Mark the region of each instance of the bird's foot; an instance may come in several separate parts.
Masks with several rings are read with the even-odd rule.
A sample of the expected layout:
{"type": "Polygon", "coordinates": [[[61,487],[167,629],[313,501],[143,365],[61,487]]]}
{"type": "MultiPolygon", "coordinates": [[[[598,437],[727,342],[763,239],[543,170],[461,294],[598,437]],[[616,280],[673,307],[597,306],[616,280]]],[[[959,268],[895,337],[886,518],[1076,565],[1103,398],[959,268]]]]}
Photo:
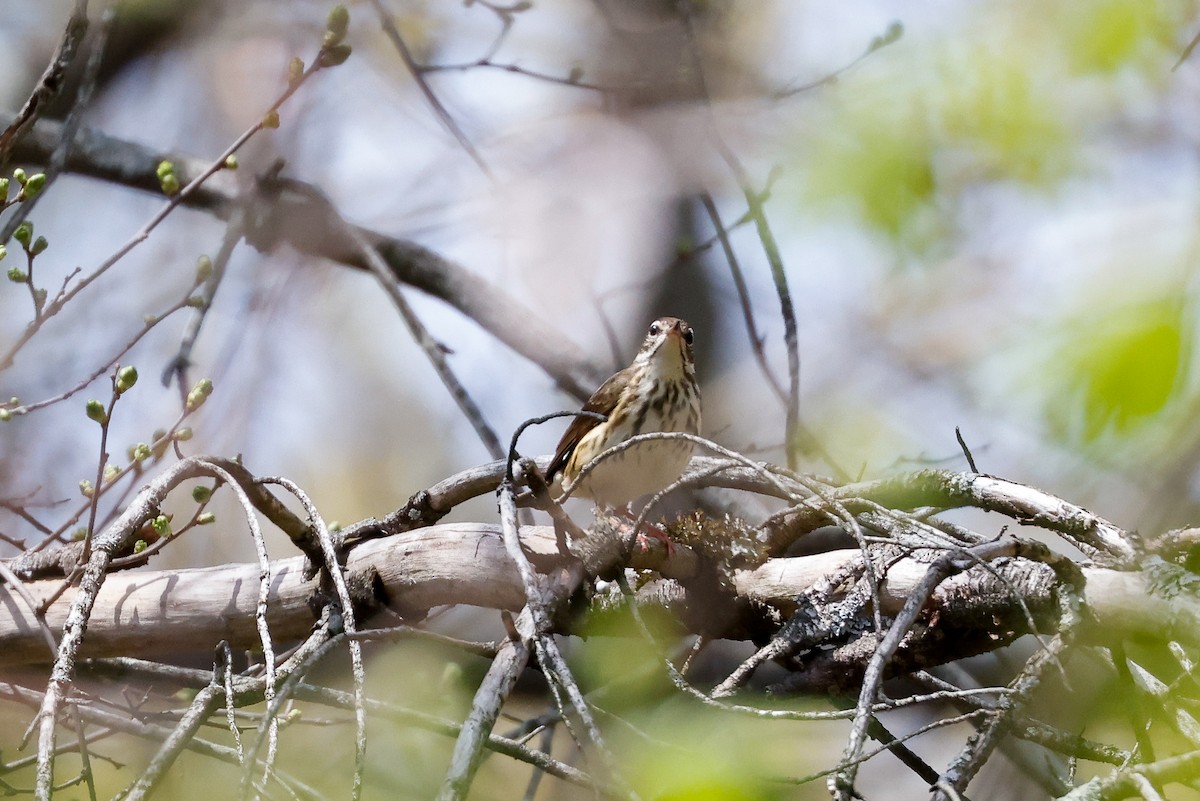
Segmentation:
{"type": "Polygon", "coordinates": [[[648,523],[644,523],[642,529],[638,532],[636,541],[638,548],[644,551],[650,551],[653,547],[651,539],[659,540],[665,548],[668,558],[675,556],[676,546],[662,527],[648,523]]]}

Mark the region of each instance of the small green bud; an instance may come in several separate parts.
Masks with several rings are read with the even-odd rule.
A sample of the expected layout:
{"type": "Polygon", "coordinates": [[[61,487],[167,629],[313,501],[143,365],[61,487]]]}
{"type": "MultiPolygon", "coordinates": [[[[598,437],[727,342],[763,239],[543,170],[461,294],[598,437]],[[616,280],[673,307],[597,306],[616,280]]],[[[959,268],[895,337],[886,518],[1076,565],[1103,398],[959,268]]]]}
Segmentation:
{"type": "Polygon", "coordinates": [[[28,280],[28,275],[16,265],[7,269],[7,276],[9,280],[15,283],[26,283],[28,280]]]}
{"type": "Polygon", "coordinates": [[[146,314],[143,318],[144,324],[149,325],[153,325],[157,323],[159,319],[157,315],[153,314],[146,314]]]}
{"type": "Polygon", "coordinates": [[[26,198],[31,198],[38,194],[45,187],[47,180],[45,173],[36,173],[28,178],[24,185],[24,194],[26,198]]]}
{"type": "Polygon", "coordinates": [[[171,532],[171,523],[169,518],[165,515],[160,514],[150,522],[151,526],[156,533],[163,537],[170,536],[171,532]]]}
{"type": "Polygon", "coordinates": [[[72,531],[71,538],[73,541],[80,542],[86,538],[87,534],[87,529],[84,527],[79,527],[72,531]]]}
{"type": "Polygon", "coordinates": [[[171,196],[179,192],[180,188],[180,184],[178,178],[172,173],[160,178],[160,186],[165,195],[171,196]]]}
{"type": "Polygon", "coordinates": [[[79,482],[79,488],[81,493],[84,497],[91,498],[94,494],[94,486],[90,480],[84,479],[79,482]]]}
{"type": "Polygon", "coordinates": [[[7,255],[7,250],[4,245],[0,244],[0,260],[3,260],[7,255]]]}
{"type": "Polygon", "coordinates": [[[119,369],[116,375],[115,386],[117,394],[122,394],[127,391],[135,385],[138,379],[138,373],[135,367],[130,364],[119,369]]]}
{"type": "Polygon", "coordinates": [[[324,42],[326,47],[339,44],[344,38],[348,30],[349,14],[345,6],[337,3],[330,11],[327,17],[327,24],[324,42]]]}
{"type": "Polygon", "coordinates": [[[201,406],[213,391],[213,382],[209,379],[205,378],[200,380],[187,395],[185,407],[189,411],[193,411],[201,406]]]}
{"type": "Polygon", "coordinates": [[[0,178],[0,201],[7,200],[7,197],[10,183],[8,178],[0,178]]]}
{"type": "Polygon", "coordinates": [[[272,110],[265,115],[262,121],[263,128],[275,129],[278,128],[280,124],[280,120],[278,112],[276,110],[272,110]]]}
{"type": "Polygon", "coordinates": [[[20,223],[13,233],[13,238],[17,240],[25,249],[28,249],[33,235],[33,225],[28,221],[20,223]]]}
{"type": "Polygon", "coordinates": [[[299,720],[303,717],[303,711],[298,708],[294,708],[288,711],[286,718],[286,723],[292,723],[299,720]]]}
{"type": "Polygon", "coordinates": [[[351,55],[352,49],[350,45],[342,44],[337,44],[332,46],[323,48],[319,53],[318,58],[319,65],[324,68],[333,67],[343,64],[351,55]]]}
{"type": "Polygon", "coordinates": [[[138,463],[143,462],[151,456],[151,451],[148,444],[140,442],[132,447],[131,461],[138,463]]]}
{"type": "Polygon", "coordinates": [[[304,62],[298,57],[293,57],[289,63],[288,70],[288,79],[290,84],[294,84],[298,82],[303,75],[304,69],[304,62]]]}
{"type": "Polygon", "coordinates": [[[197,485],[192,488],[192,497],[198,504],[205,503],[212,497],[212,490],[209,486],[200,484],[202,485],[197,485]]]}
{"type": "Polygon", "coordinates": [[[44,287],[35,289],[33,294],[35,302],[39,309],[44,305],[47,298],[47,291],[44,287]]]}
{"type": "Polygon", "coordinates": [[[215,514],[208,512],[204,512],[197,516],[196,521],[197,525],[208,525],[215,522],[215,514]]]}
{"type": "Polygon", "coordinates": [[[5,408],[0,408],[0,422],[9,422],[12,418],[12,414],[10,410],[5,408]]]}
{"type": "Polygon", "coordinates": [[[110,464],[107,464],[104,469],[102,474],[104,483],[110,483],[120,475],[120,469],[114,465],[110,464]]]}
{"type": "Polygon", "coordinates": [[[13,171],[13,177],[17,182],[23,186],[26,184],[27,179],[25,171],[20,168],[18,168],[13,171]]]}
{"type": "Polygon", "coordinates": [[[197,283],[205,281],[212,275],[213,269],[213,264],[210,258],[206,255],[202,255],[197,259],[196,268],[196,279],[197,283]]]}
{"type": "Polygon", "coordinates": [[[225,169],[235,170],[239,167],[239,162],[236,154],[230,154],[225,160],[224,165],[225,169]]]}
{"type": "Polygon", "coordinates": [[[103,403],[95,399],[87,400],[86,409],[86,413],[88,418],[102,425],[107,424],[109,418],[103,403]]]}
{"type": "Polygon", "coordinates": [[[133,550],[134,554],[139,554],[146,550],[148,545],[144,539],[140,539],[135,542],[133,550]]]}
{"type": "Polygon", "coordinates": [[[197,309],[205,309],[207,305],[206,299],[200,295],[195,295],[188,298],[185,305],[197,309]]]}
{"type": "Polygon", "coordinates": [[[191,440],[193,436],[193,430],[189,427],[183,427],[177,431],[174,437],[176,441],[182,442],[191,440]]]}
{"type": "Polygon", "coordinates": [[[342,524],[338,521],[330,521],[327,526],[328,530],[333,533],[340,532],[342,528],[342,524]]]}
{"type": "Polygon", "coordinates": [[[48,248],[48,242],[44,236],[39,236],[33,243],[29,251],[30,255],[36,256],[39,255],[48,248]]]}
{"type": "Polygon", "coordinates": [[[159,163],[156,168],[156,175],[160,181],[169,175],[175,175],[175,167],[173,163],[167,160],[164,160],[159,163]]]}

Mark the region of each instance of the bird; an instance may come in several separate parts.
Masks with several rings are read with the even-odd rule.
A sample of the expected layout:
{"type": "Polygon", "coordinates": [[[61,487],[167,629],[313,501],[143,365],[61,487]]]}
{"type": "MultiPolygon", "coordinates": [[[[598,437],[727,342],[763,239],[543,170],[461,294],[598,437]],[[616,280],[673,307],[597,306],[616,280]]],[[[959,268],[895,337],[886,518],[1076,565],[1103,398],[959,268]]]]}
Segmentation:
{"type": "Polygon", "coordinates": [[[681,432],[698,435],[701,425],[701,396],[695,373],[693,350],[695,332],[686,321],[673,317],[662,317],[652,322],[634,362],[605,381],[583,406],[583,411],[605,415],[605,420],[592,415],[578,415],[563,434],[545,474],[551,480],[561,473],[563,487],[572,489],[573,494],[592,499],[598,507],[627,508],[636,499],[658,491],[680,477],[690,460],[694,443],[681,439],[647,440],[601,460],[589,474],[580,479],[581,470],[599,454],[636,435],[657,432],[681,432]]]}

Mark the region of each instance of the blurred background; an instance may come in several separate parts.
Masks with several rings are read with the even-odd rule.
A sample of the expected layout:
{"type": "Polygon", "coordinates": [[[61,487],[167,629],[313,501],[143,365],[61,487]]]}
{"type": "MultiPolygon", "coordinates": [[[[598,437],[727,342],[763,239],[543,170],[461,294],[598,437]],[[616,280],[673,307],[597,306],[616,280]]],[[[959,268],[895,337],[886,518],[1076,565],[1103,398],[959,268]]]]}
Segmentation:
{"type": "MultiPolygon", "coordinates": [[[[797,315],[804,470],[856,479],[927,466],[965,467],[953,430],[959,426],[981,470],[1040,487],[1145,534],[1196,521],[1200,482],[1200,396],[1195,353],[1200,197],[1200,57],[1180,60],[1200,25],[1195,1],[817,3],[794,0],[677,3],[624,0],[447,3],[393,0],[383,3],[421,72],[415,80],[368,2],[349,2],[351,59],[311,79],[280,111],[281,127],[258,134],[238,155],[243,181],[285,159],[284,175],[317,185],[351,222],[421,244],[505,289],[592,358],[614,370],[630,361],[649,321],[663,313],[687,318],[697,330],[707,436],[757,458],[784,461],[784,409],[770,383],[788,384],[784,328],[762,232],[746,219],[745,189],[762,196],[797,315]],[[768,380],[754,355],[729,258],[718,241],[706,194],[728,232],[770,373],[768,380]]],[[[414,492],[489,457],[371,275],[281,248],[265,253],[239,244],[195,346],[193,377],[212,377],[217,391],[194,419],[191,453],[241,454],[252,472],[296,480],[330,520],[349,522],[396,509],[414,492]]],[[[313,59],[330,9],[325,1],[128,0],[119,4],[84,125],[153,148],[213,159],[285,89],[290,58],[313,59]]],[[[37,401],[75,385],[192,285],[197,257],[219,249],[226,226],[206,212],[181,209],[35,337],[0,377],[0,397],[37,401]]],[[[94,476],[99,444],[83,400],[109,395],[105,377],[67,401],[0,425],[0,500],[19,499],[52,529],[79,506],[78,481],[94,476]]],[[[578,406],[542,370],[445,305],[409,289],[408,297],[502,441],[525,418],[578,406]]],[[[35,277],[53,292],[72,269],[93,270],[161,208],[163,197],[68,174],[56,181],[29,219],[49,243],[35,277]]],[[[177,417],[180,393],[155,381],[177,352],[191,309],[158,325],[126,358],[144,378],[117,406],[110,440],[114,460],[177,417]]],[[[15,112],[47,65],[73,4],[64,0],[6,0],[0,28],[0,104],[15,112]]],[[[250,538],[194,536],[166,551],[155,567],[191,566],[254,558],[250,538]]],[[[28,291],[0,285],[0,349],[6,350],[32,317],[28,291]]],[[[562,425],[534,429],[521,441],[524,453],[549,453],[562,425]]],[[[3,533],[36,542],[37,531],[0,509],[3,533]]],[[[457,511],[459,518],[494,519],[491,499],[457,511]]],[[[93,39],[106,4],[92,0],[93,39]]],[[[292,555],[281,537],[272,553],[292,555]]]]}

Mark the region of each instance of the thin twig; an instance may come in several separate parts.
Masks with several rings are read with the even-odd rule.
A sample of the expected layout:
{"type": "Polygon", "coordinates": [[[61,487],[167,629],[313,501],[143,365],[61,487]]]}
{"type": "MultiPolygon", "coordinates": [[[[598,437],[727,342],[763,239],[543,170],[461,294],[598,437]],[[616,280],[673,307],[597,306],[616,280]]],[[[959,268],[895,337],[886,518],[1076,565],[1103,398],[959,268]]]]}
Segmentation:
{"type": "MultiPolygon", "coordinates": [[[[550,376],[560,388],[583,402],[609,372],[543,321],[541,317],[496,284],[412,240],[400,239],[359,227],[358,231],[373,243],[397,279],[452,306],[550,376]]],[[[264,250],[284,241],[302,254],[328,259],[354,269],[368,269],[359,251],[340,231],[345,222],[333,206],[314,202],[315,188],[300,181],[280,179],[267,188],[275,189],[269,215],[255,231],[254,245],[264,250]]],[[[69,171],[161,196],[162,191],[155,177],[155,166],[166,160],[183,167],[186,175],[200,172],[205,163],[182,154],[155,150],[82,126],[67,165],[69,171]]],[[[215,180],[182,198],[183,204],[226,219],[230,208],[239,202],[241,191],[233,180],[215,180]]],[[[34,162],[49,159],[61,137],[61,125],[41,119],[18,145],[16,151],[34,162]]],[[[7,116],[0,111],[0,123],[7,116]]]]}
{"type": "Polygon", "coordinates": [[[433,91],[407,45],[404,41],[391,15],[384,6],[382,0],[370,0],[378,14],[383,31],[395,49],[437,118],[454,137],[480,169],[489,179],[493,177],[491,172],[477,150],[433,91]]]}
{"type": "MultiPolygon", "coordinates": [[[[606,773],[623,786],[617,778],[616,768],[597,725],[553,638],[551,620],[554,608],[563,597],[561,590],[557,595],[544,589],[521,545],[514,486],[506,479],[499,489],[499,509],[506,552],[517,567],[526,593],[527,605],[533,624],[533,645],[543,671],[547,676],[557,697],[560,689],[569,701],[586,738],[580,746],[591,746],[599,757],[606,773]]],[[[559,697],[558,706],[565,722],[569,723],[568,708],[559,697]]]]}
{"type": "MultiPolygon", "coordinates": [[[[264,538],[255,513],[255,507],[246,491],[232,474],[220,465],[208,460],[200,460],[200,464],[213,475],[231,487],[241,505],[259,562],[259,589],[255,614],[256,625],[263,652],[263,664],[265,676],[265,699],[269,705],[275,696],[277,686],[277,668],[274,646],[267,618],[272,579],[271,565],[264,538]]],[[[273,716],[260,723],[260,729],[266,727],[268,742],[268,750],[265,759],[266,769],[270,770],[276,756],[278,744],[278,720],[273,716]]],[[[248,771],[243,774],[243,792],[250,786],[248,771]]]]}
{"type": "Polygon", "coordinates": [[[52,655],[56,654],[58,650],[58,644],[52,631],[45,621],[45,617],[38,603],[30,594],[24,583],[9,567],[4,561],[0,561],[0,577],[7,585],[27,606],[30,612],[37,621],[39,629],[43,635],[52,655]]]}
{"type": "Polygon", "coordinates": [[[481,409],[468,392],[449,365],[444,347],[432,337],[401,292],[397,278],[377,251],[359,230],[351,226],[345,226],[345,232],[357,245],[369,267],[374,273],[396,308],[414,340],[423,350],[441,381],[453,399],[470,423],[492,458],[497,459],[504,458],[505,452],[498,437],[486,420],[481,409]]]}
{"type": "Polygon", "coordinates": [[[693,63],[699,87],[705,99],[710,119],[709,129],[717,149],[733,173],[748,205],[747,216],[753,220],[768,263],[779,301],[784,327],[784,340],[787,351],[788,371],[789,376],[785,428],[785,449],[788,467],[797,470],[801,445],[799,412],[800,402],[800,366],[796,317],[781,253],[765,213],[765,202],[769,194],[769,187],[761,192],[754,189],[748,173],[739,159],[721,135],[711,105],[711,96],[707,84],[703,62],[697,42],[692,13],[689,7],[684,5],[682,15],[687,33],[688,51],[693,63]]]}
{"type": "Polygon", "coordinates": [[[45,195],[46,191],[62,171],[67,161],[74,138],[88,107],[97,84],[103,55],[117,13],[111,6],[103,11],[90,44],[91,52],[85,64],[76,95],[71,103],[70,110],[63,124],[60,142],[53,152],[44,171],[46,178],[45,184],[37,194],[21,203],[0,229],[0,242],[7,242],[14,231],[29,215],[45,195]]]}
{"type": "Polygon", "coordinates": [[[783,407],[788,407],[788,397],[767,362],[763,345],[765,338],[758,332],[747,286],[739,262],[730,242],[727,232],[711,194],[707,191],[700,194],[701,201],[715,229],[718,240],[725,255],[738,296],[752,352],[768,385],[783,407]]]}
{"type": "MultiPolygon", "coordinates": [[[[491,664],[473,699],[470,713],[459,731],[452,754],[450,766],[435,801],[461,801],[466,797],[482,757],[482,751],[492,732],[500,710],[528,661],[530,653],[528,641],[524,635],[505,639],[491,664]]],[[[527,607],[519,615],[515,625],[518,631],[532,631],[532,618],[527,607]]]]}
{"type": "MultiPolygon", "coordinates": [[[[1073,641],[1082,619],[1080,598],[1068,582],[1064,582],[1060,588],[1059,600],[1061,609],[1059,630],[1047,648],[1035,652],[1026,663],[1022,672],[1011,685],[1013,692],[1000,698],[995,709],[955,759],[941,775],[946,784],[959,794],[963,793],[971,780],[982,768],[999,742],[1000,737],[1011,725],[1013,715],[1021,711],[1040,684],[1041,674],[1047,665],[1059,664],[1059,656],[1073,641]]],[[[945,801],[951,794],[942,790],[935,790],[934,801],[945,801]]]]}
{"type": "MultiPolygon", "coordinates": [[[[853,724],[843,753],[842,768],[830,777],[829,791],[837,801],[847,801],[855,796],[854,782],[868,726],[872,716],[871,708],[882,687],[886,666],[922,610],[933,591],[948,575],[969,568],[974,562],[952,553],[932,564],[919,584],[913,591],[872,655],[865,670],[853,724]]],[[[973,548],[975,557],[992,558],[1015,553],[1015,542],[996,542],[973,548]]]]}
{"type": "Polygon", "coordinates": [[[166,471],[143,490],[111,526],[95,538],[93,551],[80,576],[79,587],[64,626],[56,657],[38,716],[38,760],[35,778],[35,795],[39,801],[49,801],[53,786],[52,780],[57,719],[62,702],[74,676],[76,657],[81,646],[88,619],[114,553],[126,545],[143,523],[156,515],[159,506],[176,484],[197,474],[202,469],[196,460],[183,460],[166,471]]]}
{"type": "Polygon", "coordinates": [[[365,677],[361,645],[354,635],[358,632],[353,604],[330,532],[312,500],[294,482],[282,477],[261,479],[264,484],[279,484],[299,499],[316,531],[325,559],[325,569],[333,583],[340,603],[344,629],[349,636],[348,640],[354,686],[356,735],[355,764],[351,796],[352,801],[358,801],[362,793],[362,779],[365,768],[366,750],[365,677]]]}
{"type": "Polygon", "coordinates": [[[201,302],[187,326],[181,339],[179,349],[163,371],[162,380],[164,386],[168,386],[172,378],[177,379],[180,391],[185,397],[191,383],[186,372],[191,365],[191,356],[202,327],[212,307],[217,292],[224,279],[230,258],[244,232],[244,208],[238,205],[230,214],[220,246],[211,263],[211,274],[204,281],[204,289],[200,297],[201,302]]]}
{"type": "Polygon", "coordinates": [[[893,21],[881,36],[875,36],[864,51],[847,64],[816,80],[806,83],[784,88],[773,93],[774,99],[785,99],[821,86],[835,83],[841,75],[853,68],[878,50],[899,40],[903,34],[903,25],[898,21],[893,21]]]}
{"type": "Polygon", "coordinates": [[[318,57],[296,80],[292,81],[284,91],[270,106],[264,116],[238,136],[228,147],[167,201],[143,226],[138,232],[93,270],[79,280],[68,290],[65,286],[46,306],[43,313],[30,322],[0,360],[0,370],[11,366],[16,355],[38,331],[46,319],[55,315],[80,292],[103,275],[136,247],[148,239],[150,235],[165,219],[210,178],[227,166],[228,159],[255,135],[268,126],[268,121],[274,119],[279,109],[306,80],[322,68],[322,60],[318,57]]]}
{"type": "Polygon", "coordinates": [[[69,388],[51,397],[35,402],[7,408],[12,416],[24,415],[66,400],[83,390],[107,371],[123,357],[160,323],[180,310],[190,306],[191,288],[188,293],[162,312],[143,323],[142,327],[113,354],[102,362],[101,366],[69,388]]]}
{"type": "Polygon", "coordinates": [[[199,691],[176,726],[146,767],[141,772],[138,777],[125,793],[123,801],[143,801],[161,780],[180,754],[222,702],[223,688],[220,684],[212,682],[199,691]]]}

